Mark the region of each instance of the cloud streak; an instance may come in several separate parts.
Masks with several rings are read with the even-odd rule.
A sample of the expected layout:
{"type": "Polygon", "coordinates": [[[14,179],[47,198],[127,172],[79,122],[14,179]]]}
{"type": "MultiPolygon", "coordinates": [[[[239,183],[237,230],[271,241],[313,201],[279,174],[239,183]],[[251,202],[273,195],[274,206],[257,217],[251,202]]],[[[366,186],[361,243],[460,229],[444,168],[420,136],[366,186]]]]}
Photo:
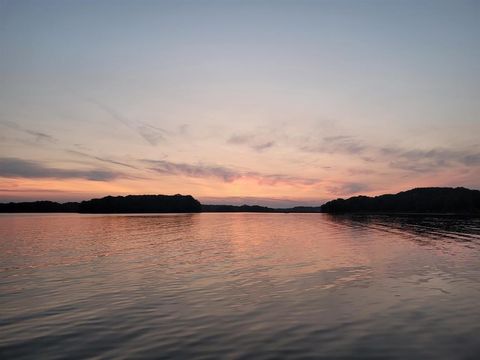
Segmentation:
{"type": "Polygon", "coordinates": [[[11,178],[29,178],[33,179],[42,178],[65,179],[83,179],[97,181],[106,181],[113,180],[122,176],[120,173],[108,170],[99,169],[85,170],[62,169],[49,167],[35,161],[25,160],[17,158],[5,158],[0,158],[0,177],[11,178]]]}
{"type": "Polygon", "coordinates": [[[245,145],[254,150],[258,152],[261,152],[271,148],[277,143],[273,140],[268,140],[262,139],[255,135],[251,134],[233,134],[227,141],[228,144],[237,145],[245,145]]]}
{"type": "Polygon", "coordinates": [[[129,168],[132,169],[138,169],[138,168],[132,165],[122,162],[106,158],[96,156],[85,153],[80,151],[74,150],[64,150],[68,153],[95,160],[111,164],[129,168]]]}
{"type": "Polygon", "coordinates": [[[50,135],[42,132],[25,128],[13,122],[9,121],[0,121],[0,124],[11,129],[33,136],[37,142],[42,142],[42,141],[46,142],[55,143],[57,142],[57,139],[50,135]]]}
{"type": "Polygon", "coordinates": [[[364,161],[373,162],[384,165],[387,168],[417,173],[434,172],[447,168],[452,168],[460,166],[480,166],[480,149],[478,147],[473,147],[461,149],[442,148],[438,147],[429,149],[420,149],[389,146],[384,146],[367,143],[349,135],[337,135],[324,137],[318,141],[308,138],[299,143],[298,147],[301,151],[309,153],[330,154],[340,154],[358,158],[364,161]]]}
{"type": "Polygon", "coordinates": [[[454,150],[443,148],[436,148],[428,150],[418,150],[416,149],[408,150],[392,147],[379,148],[379,156],[388,161],[390,168],[405,170],[411,172],[432,172],[449,167],[460,166],[480,166],[480,151],[474,149],[462,150],[454,150]]]}
{"type": "Polygon", "coordinates": [[[142,161],[150,165],[150,170],[167,175],[177,175],[198,178],[215,178],[223,181],[229,183],[242,179],[251,179],[262,185],[268,185],[272,186],[280,184],[284,184],[302,186],[310,186],[320,183],[320,180],[301,177],[291,176],[283,174],[263,174],[258,172],[248,171],[242,171],[222,166],[203,164],[196,164],[178,163],[162,160],[150,160],[146,159],[142,161]]]}
{"type": "Polygon", "coordinates": [[[180,175],[198,178],[217,178],[222,180],[225,182],[233,182],[242,176],[238,173],[225,167],[199,164],[195,165],[183,163],[176,163],[163,160],[142,160],[146,163],[150,165],[150,169],[162,174],[173,175],[180,175]]]}
{"type": "Polygon", "coordinates": [[[94,99],[88,98],[87,101],[96,106],[104,112],[108,114],[111,118],[120,123],[124,125],[138,134],[148,143],[153,146],[157,145],[161,142],[165,141],[165,136],[167,135],[167,131],[161,128],[152,125],[142,121],[137,121],[129,119],[119,113],[114,109],[94,99]]]}
{"type": "Polygon", "coordinates": [[[368,184],[361,183],[355,182],[347,182],[349,183],[345,183],[333,186],[328,186],[327,189],[331,194],[345,196],[352,195],[371,190],[368,184]]]}
{"type": "Polygon", "coordinates": [[[351,136],[343,135],[339,135],[337,136],[331,136],[323,137],[320,141],[313,139],[309,139],[302,141],[302,145],[300,145],[300,150],[311,153],[325,153],[332,154],[337,153],[353,155],[362,154],[369,148],[360,141],[351,136]]]}

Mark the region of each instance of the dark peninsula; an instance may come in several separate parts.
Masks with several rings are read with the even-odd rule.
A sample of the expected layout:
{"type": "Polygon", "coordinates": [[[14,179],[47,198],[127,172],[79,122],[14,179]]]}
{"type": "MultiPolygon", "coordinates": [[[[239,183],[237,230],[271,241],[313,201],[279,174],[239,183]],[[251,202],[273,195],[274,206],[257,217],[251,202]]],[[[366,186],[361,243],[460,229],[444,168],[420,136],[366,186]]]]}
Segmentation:
{"type": "Polygon", "coordinates": [[[201,212],[201,203],[189,195],[182,195],[178,194],[173,196],[165,195],[144,195],[114,196],[109,196],[99,199],[94,199],[81,202],[78,208],[78,212],[83,213],[184,213],[201,212]]]}
{"type": "Polygon", "coordinates": [[[79,202],[60,203],[49,201],[21,202],[17,203],[0,203],[0,213],[46,213],[53,212],[98,213],[176,213],[197,212],[201,212],[201,203],[189,195],[140,195],[118,196],[111,196],[79,202]]]}
{"type": "Polygon", "coordinates": [[[346,199],[339,199],[328,202],[321,206],[322,212],[329,213],[443,213],[466,214],[480,214],[480,191],[467,189],[462,187],[452,188],[443,187],[445,188],[417,188],[395,194],[390,194],[373,197],[361,196],[357,196],[346,199]]]}
{"type": "Polygon", "coordinates": [[[32,202],[20,202],[0,203],[0,213],[49,213],[78,212],[79,204],[78,202],[73,202],[61,203],[50,201],[34,201],[32,202]]]}

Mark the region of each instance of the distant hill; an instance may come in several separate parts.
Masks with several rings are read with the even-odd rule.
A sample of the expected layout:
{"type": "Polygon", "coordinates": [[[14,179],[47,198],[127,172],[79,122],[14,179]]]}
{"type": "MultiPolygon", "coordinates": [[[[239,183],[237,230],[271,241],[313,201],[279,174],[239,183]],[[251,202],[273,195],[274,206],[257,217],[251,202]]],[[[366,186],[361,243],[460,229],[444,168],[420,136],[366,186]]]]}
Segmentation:
{"type": "Polygon", "coordinates": [[[201,212],[201,204],[191,196],[175,195],[130,195],[128,196],[108,196],[103,198],[84,201],[80,203],[76,202],[60,203],[49,201],[43,201],[11,203],[0,203],[0,213],[31,213],[66,212],[93,213],[172,213],[201,212]]]}
{"type": "Polygon", "coordinates": [[[306,206],[300,206],[289,208],[272,208],[263,206],[255,205],[240,205],[242,206],[234,205],[202,205],[202,212],[246,212],[269,213],[316,213],[321,212],[320,206],[316,207],[306,206]]]}
{"type": "Polygon", "coordinates": [[[114,196],[109,196],[99,199],[94,199],[81,202],[78,209],[80,213],[180,213],[201,212],[201,203],[189,195],[178,195],[144,195],[114,196]]]}
{"type": "Polygon", "coordinates": [[[76,202],[60,203],[49,201],[37,201],[33,202],[22,202],[16,203],[12,202],[8,203],[0,203],[0,213],[24,213],[37,212],[41,213],[56,212],[78,212],[79,203],[76,202]]]}
{"type": "Polygon", "coordinates": [[[278,209],[281,210],[282,212],[291,213],[317,213],[321,212],[321,206],[297,206],[295,207],[283,209],[278,209]]]}
{"type": "Polygon", "coordinates": [[[262,206],[254,205],[243,205],[239,206],[235,205],[202,205],[202,212],[277,212],[277,210],[272,208],[262,206]]]}
{"type": "Polygon", "coordinates": [[[480,191],[467,189],[462,187],[455,188],[417,188],[392,195],[393,194],[384,195],[373,197],[361,196],[357,196],[346,199],[339,199],[328,202],[321,206],[322,212],[331,213],[352,213],[356,212],[369,213],[377,212],[392,213],[480,213],[480,191]]]}

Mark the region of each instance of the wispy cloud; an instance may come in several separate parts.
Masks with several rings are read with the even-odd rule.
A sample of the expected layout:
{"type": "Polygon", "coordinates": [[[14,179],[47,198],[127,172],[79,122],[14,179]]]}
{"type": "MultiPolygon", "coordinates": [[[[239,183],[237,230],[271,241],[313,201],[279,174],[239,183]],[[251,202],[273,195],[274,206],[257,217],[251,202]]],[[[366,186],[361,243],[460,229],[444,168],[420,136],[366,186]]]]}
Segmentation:
{"type": "Polygon", "coordinates": [[[272,147],[276,144],[275,143],[274,141],[269,141],[265,142],[256,144],[252,144],[251,147],[255,150],[259,152],[263,151],[272,147]]]}
{"type": "Polygon", "coordinates": [[[265,148],[275,147],[292,149],[300,159],[311,159],[317,155],[322,155],[318,161],[312,162],[312,166],[318,169],[329,159],[346,160],[336,162],[335,166],[324,175],[328,177],[329,173],[341,171],[352,179],[345,179],[350,184],[331,186],[328,190],[333,194],[348,195],[360,193],[371,190],[365,185],[374,181],[381,182],[394,176],[398,176],[403,179],[413,176],[417,177],[434,176],[441,174],[468,171],[469,175],[480,166],[480,144],[446,147],[437,146],[427,147],[421,143],[416,146],[400,145],[393,145],[386,143],[381,139],[377,141],[365,139],[337,129],[324,129],[303,135],[272,129],[267,130],[263,129],[241,133],[235,133],[228,138],[227,143],[234,145],[245,146],[257,151],[263,151],[261,139],[266,144],[265,148]]]}
{"type": "Polygon", "coordinates": [[[101,169],[82,170],[64,169],[49,167],[42,164],[40,162],[25,160],[17,158],[9,158],[5,157],[0,159],[0,177],[13,178],[43,178],[70,179],[75,178],[99,181],[109,181],[121,177],[123,174],[114,171],[101,169]]]}
{"type": "Polygon", "coordinates": [[[120,166],[127,167],[132,169],[136,169],[138,168],[134,166],[126,163],[107,158],[91,155],[87,153],[75,150],[67,150],[69,149],[65,150],[65,151],[71,154],[87,158],[98,161],[120,166]]]}
{"type": "Polygon", "coordinates": [[[42,141],[46,142],[55,143],[57,142],[57,139],[50,135],[43,132],[25,128],[16,123],[9,121],[3,120],[5,121],[0,121],[0,124],[11,129],[13,129],[19,132],[33,136],[37,142],[42,142],[42,141]]]}
{"type": "Polygon", "coordinates": [[[21,193],[30,193],[28,192],[37,193],[64,193],[69,192],[65,190],[51,189],[34,189],[24,188],[20,189],[4,188],[0,188],[0,192],[4,192],[21,193]]]}
{"type": "Polygon", "coordinates": [[[324,137],[318,140],[310,138],[304,139],[302,140],[302,144],[300,145],[300,149],[306,152],[315,153],[326,153],[330,154],[337,153],[353,155],[358,155],[363,154],[367,149],[368,151],[368,146],[363,143],[357,139],[351,136],[343,135],[338,135],[336,136],[330,136],[324,137]]]}
{"type": "Polygon", "coordinates": [[[159,173],[170,175],[179,175],[198,178],[216,178],[226,182],[233,182],[240,179],[252,179],[256,181],[261,185],[269,185],[273,186],[278,184],[301,185],[306,186],[318,184],[321,180],[301,177],[291,176],[283,174],[263,174],[258,172],[238,170],[222,166],[203,164],[197,164],[177,163],[164,160],[151,160],[145,159],[144,162],[150,165],[150,169],[159,173]]]}
{"type": "MultiPolygon", "coordinates": [[[[450,168],[461,166],[480,166],[480,150],[478,146],[460,149],[456,149],[436,147],[428,149],[409,148],[398,146],[384,146],[374,143],[369,143],[349,135],[336,135],[334,136],[327,136],[317,140],[311,137],[306,138],[298,142],[298,148],[302,151],[310,153],[340,154],[377,164],[395,170],[400,170],[419,173],[434,172],[450,168]]],[[[356,170],[356,174],[360,173],[356,170]]]]}
{"type": "Polygon", "coordinates": [[[480,151],[477,149],[454,150],[445,148],[437,148],[426,150],[413,149],[409,150],[395,147],[384,147],[379,150],[379,156],[388,161],[390,168],[405,170],[411,172],[432,172],[450,167],[462,165],[465,166],[476,166],[480,165],[480,151]]]}
{"type": "Polygon", "coordinates": [[[236,135],[232,135],[227,141],[227,143],[233,144],[240,145],[246,144],[252,141],[255,138],[251,135],[247,134],[234,134],[236,135]]]}
{"type": "Polygon", "coordinates": [[[355,182],[346,182],[348,183],[344,183],[332,186],[328,186],[327,189],[330,193],[339,196],[345,196],[357,194],[363,192],[370,190],[370,188],[368,184],[361,183],[355,182]]]}
{"type": "Polygon", "coordinates": [[[348,170],[347,168],[347,173],[352,176],[363,175],[367,175],[378,174],[378,171],[372,169],[366,168],[349,168],[348,170]]]}
{"type": "Polygon", "coordinates": [[[273,140],[269,139],[265,139],[265,137],[259,137],[258,135],[250,134],[233,134],[227,141],[228,144],[239,145],[245,145],[254,150],[258,152],[261,152],[268,149],[273,147],[277,143],[273,140]]]}
{"type": "Polygon", "coordinates": [[[243,176],[246,176],[257,180],[258,183],[262,185],[274,185],[281,184],[298,185],[309,186],[321,183],[319,179],[308,178],[288,175],[282,174],[263,174],[255,172],[248,172],[243,176]]]}
{"type": "Polygon", "coordinates": [[[226,182],[231,182],[241,177],[241,174],[225,167],[219,166],[199,164],[195,165],[184,163],[176,163],[163,160],[142,160],[146,163],[150,164],[150,169],[162,174],[175,175],[182,175],[190,177],[205,178],[216,178],[221,179],[226,182]]]}
{"type": "Polygon", "coordinates": [[[142,137],[146,141],[152,146],[156,145],[161,142],[165,141],[165,136],[169,133],[165,130],[142,121],[132,120],[128,118],[121,114],[111,107],[106,105],[103,103],[93,99],[89,98],[86,100],[92,104],[93,104],[106,113],[113,119],[118,122],[119,122],[134,131],[142,137]]]}

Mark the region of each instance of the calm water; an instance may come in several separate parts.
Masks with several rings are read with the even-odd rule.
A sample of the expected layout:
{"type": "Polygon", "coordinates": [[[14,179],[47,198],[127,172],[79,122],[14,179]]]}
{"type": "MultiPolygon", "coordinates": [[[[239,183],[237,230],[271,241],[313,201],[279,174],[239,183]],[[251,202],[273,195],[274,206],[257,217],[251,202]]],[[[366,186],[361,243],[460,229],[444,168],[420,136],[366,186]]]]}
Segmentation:
{"type": "Polygon", "coordinates": [[[58,214],[54,215],[0,215],[0,359],[113,358],[230,358],[241,359],[282,358],[357,358],[480,359],[480,219],[441,217],[337,217],[321,214],[204,214],[129,216],[58,214]]]}

